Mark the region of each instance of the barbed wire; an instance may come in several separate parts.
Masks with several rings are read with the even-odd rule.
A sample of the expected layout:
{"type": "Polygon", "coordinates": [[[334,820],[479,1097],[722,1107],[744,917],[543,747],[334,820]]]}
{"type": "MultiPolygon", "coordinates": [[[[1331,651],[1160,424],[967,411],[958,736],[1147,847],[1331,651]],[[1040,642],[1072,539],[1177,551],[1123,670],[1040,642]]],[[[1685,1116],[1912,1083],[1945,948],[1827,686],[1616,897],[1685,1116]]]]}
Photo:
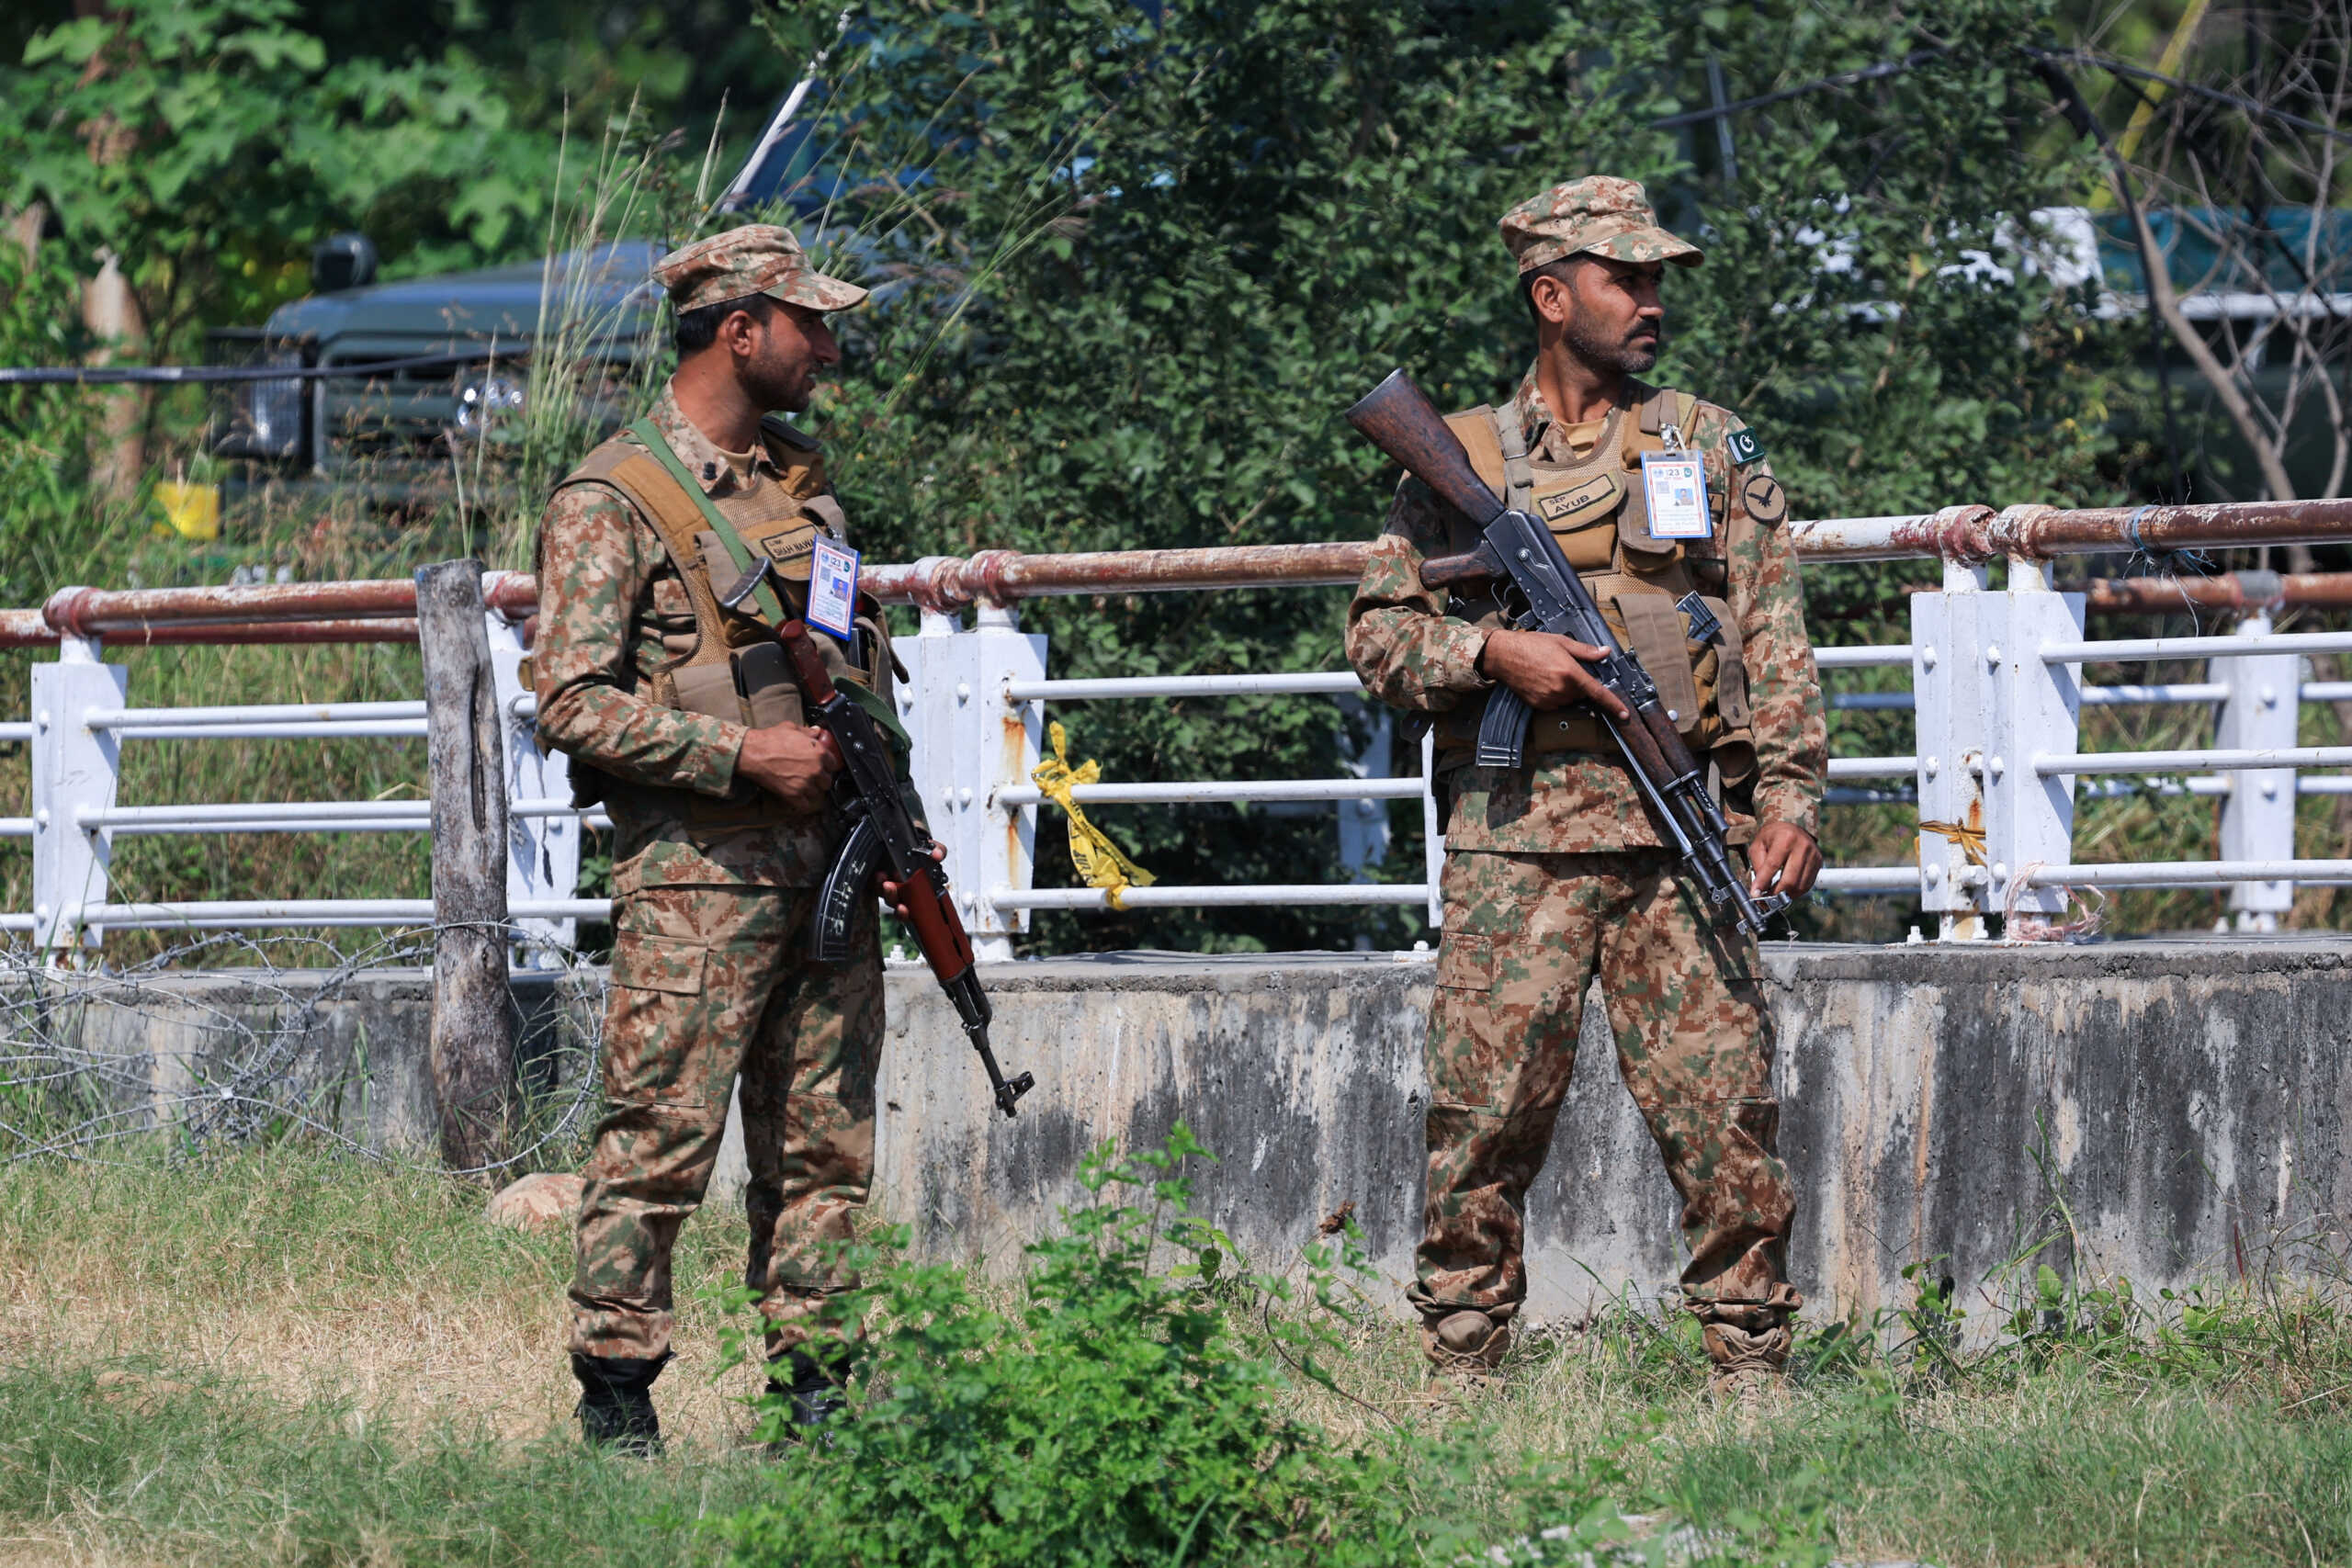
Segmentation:
{"type": "Polygon", "coordinates": [[[371,1055],[365,988],[402,970],[426,991],[435,930],[411,927],[347,950],[330,936],[231,931],[198,935],[129,965],[65,966],[31,945],[0,946],[0,1163],[51,1156],[111,1163],[117,1148],[183,1158],[297,1139],[373,1161],[415,1165],[462,1177],[520,1173],[573,1155],[598,1099],[602,985],[586,961],[567,947],[533,935],[528,948],[546,978],[534,1008],[515,1010],[517,1082],[511,1152],[483,1166],[451,1170],[436,1155],[423,1021],[413,1045],[389,1056],[371,1055]]]}

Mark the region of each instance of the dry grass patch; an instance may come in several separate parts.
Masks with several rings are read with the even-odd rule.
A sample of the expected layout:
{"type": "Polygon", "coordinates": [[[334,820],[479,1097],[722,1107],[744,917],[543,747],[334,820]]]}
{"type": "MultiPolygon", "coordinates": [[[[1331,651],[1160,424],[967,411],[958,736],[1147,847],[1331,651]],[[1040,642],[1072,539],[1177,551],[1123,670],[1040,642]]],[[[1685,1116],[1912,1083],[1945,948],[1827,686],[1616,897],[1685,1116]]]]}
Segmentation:
{"type": "MultiPolygon", "coordinates": [[[[683,1357],[658,1391],[673,1452],[651,1466],[587,1456],[571,1435],[561,1337],[569,1238],[487,1224],[481,1190],[411,1168],[281,1149],[108,1166],[38,1162],[0,1167],[0,1563],[481,1564],[717,1562],[721,1548],[700,1522],[764,1503],[780,1511],[785,1545],[848,1479],[822,1453],[773,1464],[747,1449],[749,1371],[714,1387],[723,1314],[702,1295],[738,1278],[745,1227],[729,1208],[700,1215],[679,1247],[683,1357]]],[[[1983,1352],[1951,1353],[1935,1322],[1816,1325],[1801,1338],[1795,1394],[1756,1427],[1708,1402],[1697,1336],[1679,1319],[1624,1309],[1522,1341],[1499,1382],[1464,1389],[1427,1382],[1413,1332],[1375,1309],[1339,1323],[1321,1359],[1335,1387],[1296,1374],[1304,1339],[1267,1335],[1269,1303],[1229,1268],[1210,1294],[1231,1354],[1272,1363],[1274,1415],[1306,1419],[1342,1540],[1315,1561],[1444,1562],[1598,1507],[1697,1524],[1736,1544],[1785,1542],[1787,1562],[2306,1564],[2352,1562],[2352,1324],[2328,1297],[2233,1287],[2196,1301],[2135,1304],[2122,1292],[2056,1285],[1983,1352]]],[[[966,1280],[973,1302],[1002,1323],[952,1352],[987,1364],[1039,1431],[1072,1420],[1069,1388],[1047,1375],[1035,1332],[1017,1329],[1026,1286],[966,1280]]],[[[1055,1309],[1091,1326],[1062,1337],[1065,1359],[1098,1345],[1147,1364],[1151,1355],[1115,1302],[1082,1294],[1055,1309]]],[[[1001,1484],[1017,1459],[1058,1499],[1064,1463],[987,1448],[973,1472],[1001,1484]]],[[[954,1270],[881,1287],[903,1304],[948,1289],[954,1270]]],[[[920,1469],[935,1458],[920,1443],[897,1461],[920,1469]]]]}
{"type": "MultiPolygon", "coordinates": [[[[482,1190],[423,1170],[288,1150],[210,1161],[0,1166],[0,1352],[9,1360],[66,1364],[134,1359],[167,1379],[210,1373],[290,1401],[342,1400],[399,1423],[450,1421],[520,1442],[568,1427],[575,1392],[564,1357],[565,1292],[571,1267],[569,1230],[521,1235],[481,1221],[482,1190]]],[[[739,1440],[749,1426],[739,1399],[755,1387],[748,1373],[717,1383],[718,1313],[697,1296],[739,1279],[747,1232],[740,1209],[716,1203],[691,1224],[679,1249],[680,1355],[661,1385],[664,1418],[687,1442],[714,1450],[739,1440]]]]}

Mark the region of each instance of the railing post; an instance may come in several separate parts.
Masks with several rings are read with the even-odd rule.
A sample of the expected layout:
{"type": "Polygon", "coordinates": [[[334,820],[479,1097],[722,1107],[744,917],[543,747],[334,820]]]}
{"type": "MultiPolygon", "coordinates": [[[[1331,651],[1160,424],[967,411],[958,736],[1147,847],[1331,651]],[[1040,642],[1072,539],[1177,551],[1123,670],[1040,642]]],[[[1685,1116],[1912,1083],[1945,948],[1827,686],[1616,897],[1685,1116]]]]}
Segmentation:
{"type": "Polygon", "coordinates": [[[2018,558],[2010,562],[2007,592],[1982,606],[1993,614],[1979,626],[1999,640],[1982,649],[1989,682],[1990,749],[1984,763],[1987,857],[1991,863],[1984,907],[2018,913],[2063,912],[2069,896],[2063,887],[2012,886],[2031,869],[2070,865],[2075,779],[2064,775],[2044,777],[2036,771],[2037,758],[2077,750],[2080,665],[2050,665],[2040,657],[2044,644],[2080,641],[2084,637],[2085,596],[2052,592],[2040,561],[2018,558]]]}
{"type": "Polygon", "coordinates": [[[1028,912],[998,909],[992,896],[999,888],[1026,892],[1033,884],[1036,807],[999,807],[998,788],[1027,784],[1038,759],[1044,726],[1041,702],[1008,700],[1007,683],[1045,678],[1046,637],[1020,632],[1014,608],[983,604],[977,608],[977,628],[965,632],[957,616],[924,610],[918,637],[897,644],[910,678],[899,705],[916,744],[910,767],[933,837],[947,848],[946,869],[978,956],[984,962],[1010,961],[1014,935],[1028,929],[1028,912]]]}
{"type": "Polygon", "coordinates": [[[1425,731],[1421,739],[1422,812],[1424,820],[1425,874],[1427,884],[1427,918],[1429,928],[1436,932],[1442,925],[1442,904],[1441,886],[1445,858],[1445,824],[1434,788],[1434,764],[1435,753],[1433,731],[1425,731]]]}
{"type": "Polygon", "coordinates": [[[976,608],[975,655],[980,676],[969,722],[979,737],[971,752],[972,772],[982,775],[970,785],[958,781],[959,805],[967,787],[978,795],[961,814],[959,832],[970,840],[966,863],[970,874],[967,916],[979,958],[989,962],[1011,962],[1013,936],[1029,930],[1029,910],[1001,910],[993,901],[994,889],[1026,892],[1034,886],[1034,861],[1038,807],[1001,807],[997,801],[998,789],[1029,784],[1039,760],[1044,735],[1044,704],[1040,701],[1013,701],[1007,694],[1010,682],[1046,679],[1047,637],[1020,632],[1017,605],[996,606],[984,601],[976,608]]]}
{"type": "MultiPolygon", "coordinates": [[[[1989,596],[1984,569],[1946,562],[1941,592],[1911,596],[1918,813],[1922,823],[1939,823],[1959,832],[1983,833],[1986,822],[1982,767],[1989,696],[1981,624],[1989,596]]],[[[1990,878],[1957,838],[1923,828],[1919,837],[1922,909],[1939,916],[1939,941],[1980,940],[1984,936],[1985,891],[1990,878]]]]}
{"type": "MultiPolygon", "coordinates": [[[[2229,693],[2217,716],[2215,746],[2226,749],[2287,748],[2297,745],[2301,657],[2289,654],[2233,658],[2209,661],[2209,679],[2218,679],[2229,693]]],[[[2294,858],[2298,774],[2294,769],[2240,770],[2227,775],[2229,790],[2222,807],[2219,851],[2222,860],[2290,860],[2294,858]]],[[[2279,915],[2291,909],[2294,887],[2290,881],[2233,884],[2229,903],[2240,931],[2275,931],[2279,915]]],[[[2269,636],[2273,626],[2267,613],[2256,613],[2238,623],[2236,636],[2269,636]]]]}
{"type": "MultiPolygon", "coordinates": [[[[518,713],[518,705],[534,693],[524,674],[527,655],[521,626],[495,609],[486,609],[484,617],[504,757],[507,801],[569,801],[568,755],[560,751],[542,752],[536,743],[536,721],[518,713]]],[[[576,895],[582,831],[580,817],[574,814],[519,816],[509,812],[505,879],[508,906],[533,901],[571,899],[576,895]]],[[[576,937],[576,921],[535,917],[514,919],[513,926],[524,947],[523,965],[541,969],[562,968],[576,937]]]]}
{"type": "Polygon", "coordinates": [[[922,805],[925,824],[936,841],[948,846],[947,866],[953,888],[963,893],[953,833],[955,784],[953,778],[956,721],[952,648],[961,630],[960,615],[924,607],[920,609],[918,636],[895,642],[895,651],[909,677],[897,692],[899,714],[910,737],[910,776],[922,805]]]}
{"type": "Polygon", "coordinates": [[[503,1159],[509,1139],[514,1082],[514,1032],[509,975],[506,884],[508,833],[504,732],[496,707],[479,562],[467,558],[417,570],[417,616],[427,708],[427,758],[431,788],[432,886],[435,922],[429,1054],[443,1156],[458,1171],[479,1171],[503,1159]]]}
{"type": "Polygon", "coordinates": [[[114,730],[92,730],[85,721],[89,711],[127,706],[128,672],[123,667],[102,663],[99,639],[69,635],[62,637],[57,662],[36,664],[31,671],[34,939],[53,961],[75,942],[95,949],[103,938],[100,926],[85,919],[85,911],[107,902],[111,830],[84,827],[79,814],[114,806],[119,785],[119,742],[114,730]]]}

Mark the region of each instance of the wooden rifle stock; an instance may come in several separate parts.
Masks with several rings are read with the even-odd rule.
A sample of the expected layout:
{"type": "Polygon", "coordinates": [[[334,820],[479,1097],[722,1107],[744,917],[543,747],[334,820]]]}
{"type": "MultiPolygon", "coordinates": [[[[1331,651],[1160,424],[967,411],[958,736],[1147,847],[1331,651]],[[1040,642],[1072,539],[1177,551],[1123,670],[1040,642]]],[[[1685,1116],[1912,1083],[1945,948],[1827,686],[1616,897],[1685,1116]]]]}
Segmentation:
{"type": "Polygon", "coordinates": [[[812,709],[831,700],[836,692],[820,651],[801,621],[792,620],[777,627],[776,636],[790,660],[804,694],[812,709]]]}
{"type": "Polygon", "coordinates": [[[1464,448],[1427,395],[1400,369],[1395,370],[1345,413],[1348,423],[1481,529],[1504,510],[1503,504],[1477,475],[1464,448]]]}

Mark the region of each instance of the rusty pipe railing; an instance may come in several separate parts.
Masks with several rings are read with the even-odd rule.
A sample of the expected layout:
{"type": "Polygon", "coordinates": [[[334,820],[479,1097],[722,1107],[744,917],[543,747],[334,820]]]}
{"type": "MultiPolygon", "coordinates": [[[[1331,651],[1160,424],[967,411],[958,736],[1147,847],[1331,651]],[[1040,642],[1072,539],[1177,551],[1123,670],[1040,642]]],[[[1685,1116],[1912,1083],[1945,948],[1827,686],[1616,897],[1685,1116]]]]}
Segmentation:
{"type": "Polygon", "coordinates": [[[2197,611],[2253,612],[2295,607],[2352,608],[2352,572],[2288,574],[2262,571],[2244,571],[2203,577],[2138,577],[2127,579],[2093,579],[2080,586],[2090,610],[2106,613],[2152,615],[2197,611]]]}
{"type": "Polygon", "coordinates": [[[1010,604],[1026,598],[1194,590],[1346,585],[1360,578],[1370,547],[1363,541],[1324,543],[1031,555],[1001,550],[983,551],[970,558],[933,557],[907,565],[882,565],[866,570],[862,583],[885,603],[910,604],[936,611],[952,611],[977,603],[1010,604]]]}
{"type": "MultiPolygon", "coordinates": [[[[53,646],[63,636],[93,637],[121,645],[415,642],[415,585],[410,578],[296,583],[108,590],[82,586],[61,589],[39,610],[0,610],[0,648],[53,646]]],[[[536,607],[537,587],[529,573],[493,571],[485,574],[484,602],[514,620],[527,617],[536,607]]]]}
{"type": "MultiPolygon", "coordinates": [[[[2125,551],[2156,554],[2183,549],[2352,541],[2352,500],[2064,510],[2044,506],[1961,506],[1916,516],[1802,521],[1790,525],[1792,543],[1805,560],[1847,561],[1928,557],[1973,565],[2000,556],[2039,560],[2061,554],[2125,551]]],[[[99,637],[118,644],[414,641],[413,582],[396,580],[124,590],[72,587],[58,591],[40,610],[0,611],[0,648],[50,645],[62,635],[99,637]]],[[[1030,555],[1002,550],[867,567],[862,581],[878,599],[941,613],[1041,597],[1227,589],[1346,585],[1358,579],[1371,546],[1364,541],[1030,555]]],[[[2335,573],[2278,578],[2276,598],[2263,573],[2234,578],[2104,580],[2091,602],[2098,609],[2255,608],[2264,604],[2352,605],[2352,575],[2337,585],[2335,573]]],[[[485,602],[514,621],[536,609],[536,583],[526,573],[500,571],[486,576],[485,602]]]]}
{"type": "Polygon", "coordinates": [[[2057,555],[2123,551],[2158,555],[2179,550],[2336,542],[2352,538],[2352,498],[2278,502],[2268,502],[2067,510],[2032,503],[1996,512],[1984,505],[1963,505],[1919,515],[1797,521],[1788,525],[1797,552],[1805,560],[1851,561],[1931,557],[1970,566],[2004,557],[2042,561],[2057,555]]]}

